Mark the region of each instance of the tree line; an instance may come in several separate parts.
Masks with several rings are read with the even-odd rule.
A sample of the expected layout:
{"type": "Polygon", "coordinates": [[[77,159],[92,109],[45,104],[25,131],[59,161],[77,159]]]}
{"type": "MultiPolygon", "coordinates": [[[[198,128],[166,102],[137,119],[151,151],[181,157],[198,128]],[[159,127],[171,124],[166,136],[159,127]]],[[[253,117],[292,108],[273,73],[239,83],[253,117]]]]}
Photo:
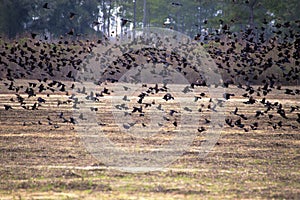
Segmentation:
{"type": "Polygon", "coordinates": [[[12,38],[28,33],[48,34],[53,37],[59,37],[66,34],[78,36],[83,35],[102,35],[111,36],[121,32],[134,26],[138,28],[147,26],[164,27],[171,28],[184,33],[190,36],[200,33],[204,30],[209,31],[216,30],[225,24],[230,25],[230,31],[236,31],[258,27],[263,24],[271,25],[278,22],[285,22],[298,20],[298,11],[300,8],[300,4],[298,0],[198,0],[107,0],[54,0],[50,1],[42,0],[0,0],[0,34],[5,37],[12,38]]]}

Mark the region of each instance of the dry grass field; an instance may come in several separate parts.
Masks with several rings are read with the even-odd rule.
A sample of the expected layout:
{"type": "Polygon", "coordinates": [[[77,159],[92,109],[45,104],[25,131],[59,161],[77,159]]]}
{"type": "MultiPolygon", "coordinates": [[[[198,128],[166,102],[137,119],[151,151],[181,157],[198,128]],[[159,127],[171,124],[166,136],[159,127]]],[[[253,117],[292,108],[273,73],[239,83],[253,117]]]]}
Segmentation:
{"type": "MultiPolygon", "coordinates": [[[[178,122],[178,127],[172,126],[172,122],[162,122],[159,133],[152,137],[140,137],[126,133],[118,117],[123,110],[114,108],[118,103],[111,100],[110,95],[103,97],[97,102],[87,105],[99,108],[96,112],[97,121],[101,122],[101,129],[107,138],[118,146],[128,151],[137,149],[141,151],[166,144],[174,137],[173,133],[177,130],[184,132],[194,132],[194,139],[184,153],[158,171],[137,172],[135,173],[123,171],[106,165],[106,163],[94,157],[86,149],[81,136],[80,128],[81,122],[77,124],[63,122],[60,112],[66,120],[77,113],[73,102],[67,102],[72,93],[79,95],[76,90],[70,91],[66,96],[64,92],[51,93],[48,97],[46,92],[38,93],[35,97],[26,98],[26,105],[33,106],[39,96],[47,101],[35,110],[22,108],[16,101],[16,95],[8,90],[4,83],[10,81],[0,81],[0,109],[0,199],[143,199],[300,199],[300,124],[296,121],[299,110],[287,114],[287,119],[282,118],[275,110],[271,109],[268,114],[274,114],[271,120],[266,114],[255,118],[256,111],[265,109],[260,103],[248,104],[243,103],[248,99],[241,96],[245,92],[235,87],[226,88],[224,92],[236,94],[222,105],[225,109],[225,115],[218,116],[225,119],[229,117],[237,121],[240,117],[232,114],[238,106],[238,113],[243,113],[248,119],[242,121],[246,128],[231,127],[225,123],[217,126],[222,126],[221,134],[211,151],[203,158],[198,157],[201,145],[207,141],[207,130],[212,129],[216,124],[205,122],[205,118],[209,120],[213,111],[207,108],[210,96],[205,89],[200,87],[195,89],[194,93],[198,94],[202,92],[206,93],[205,97],[196,102],[193,96],[181,98],[182,93],[176,91],[177,85],[169,85],[173,89],[174,101],[162,101],[163,94],[158,94],[145,98],[145,102],[156,102],[156,106],[161,103],[165,111],[180,107],[180,113],[169,118],[178,122]],[[184,124],[180,125],[183,120],[179,117],[185,113],[192,119],[196,119],[197,123],[184,124]],[[252,129],[250,125],[258,121],[257,130],[252,129]],[[185,111],[182,105],[187,105],[192,111],[185,111]],[[12,109],[5,110],[3,105],[11,105],[12,109]],[[205,131],[197,131],[198,127],[203,127],[205,131]],[[274,127],[280,120],[283,125],[274,127]],[[201,115],[196,111],[202,109],[201,115]]],[[[281,103],[284,109],[289,111],[291,106],[300,106],[299,95],[286,95],[284,89],[271,91],[267,97],[268,101],[281,103]]],[[[145,111],[145,121],[134,124],[135,132],[140,132],[142,136],[146,127],[151,125],[151,112],[145,111]]],[[[29,80],[18,80],[14,85],[23,85],[29,80]]],[[[135,92],[127,94],[130,100],[137,98],[135,92]]],[[[108,89],[115,85],[107,85],[108,89]]],[[[69,87],[71,83],[64,83],[69,87]]]]}
{"type": "MultiPolygon", "coordinates": [[[[300,199],[300,44],[299,33],[300,21],[284,13],[281,18],[278,11],[296,5],[296,0],[288,5],[282,1],[273,5],[270,1],[252,1],[232,1],[233,10],[239,15],[231,15],[225,1],[203,10],[210,1],[198,1],[199,5],[189,2],[183,14],[180,10],[186,6],[181,2],[161,1],[170,5],[161,11],[166,18],[169,11],[174,11],[162,28],[151,25],[131,30],[136,24],[136,19],[125,18],[130,12],[129,1],[101,1],[90,1],[86,4],[80,1],[73,5],[67,0],[41,4],[42,12],[38,11],[38,0],[34,3],[15,1],[0,4],[1,9],[14,18],[24,15],[24,20],[9,20],[16,23],[6,23],[5,15],[1,14],[0,33],[0,200],[43,199],[89,199],[119,200],[138,199],[223,199],[300,199]],[[57,33],[46,25],[53,23],[52,14],[59,23],[67,20],[57,33]],[[247,7],[249,14],[249,22],[242,16],[238,5],[247,7]],[[97,12],[83,12],[85,7],[91,8],[98,2],[97,12]],[[193,6],[197,11],[191,19],[187,14],[193,6]],[[26,31],[12,38],[14,31],[26,31]],[[14,28],[7,29],[7,34],[2,35],[9,24],[14,28]],[[114,7],[122,2],[127,6],[114,7]],[[63,35],[63,26],[69,30],[63,35]],[[85,27],[94,32],[83,31],[85,27]],[[121,20],[112,20],[114,15],[121,20]],[[91,14],[92,18],[84,19],[91,14]],[[175,30],[180,30],[189,36],[175,30]]],[[[146,9],[144,0],[144,10],[155,14],[153,5],[146,9]]],[[[143,21],[154,21],[147,18],[145,11],[143,21]]]]}

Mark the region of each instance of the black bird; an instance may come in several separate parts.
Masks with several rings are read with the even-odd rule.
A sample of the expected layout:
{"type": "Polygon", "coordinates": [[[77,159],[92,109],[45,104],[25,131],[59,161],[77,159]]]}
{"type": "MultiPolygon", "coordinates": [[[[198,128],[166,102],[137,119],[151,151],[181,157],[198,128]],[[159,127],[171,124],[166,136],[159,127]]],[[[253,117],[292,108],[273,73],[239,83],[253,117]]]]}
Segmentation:
{"type": "Polygon", "coordinates": [[[278,109],[277,112],[280,116],[286,119],[288,119],[285,113],[285,110],[281,109],[278,109]]]}
{"type": "Polygon", "coordinates": [[[177,121],[174,121],[173,124],[176,128],[177,126],[177,121]]]}
{"type": "Polygon", "coordinates": [[[77,121],[74,119],[76,118],[70,117],[70,123],[75,124],[77,124],[77,121]]]}
{"type": "Polygon", "coordinates": [[[200,133],[206,130],[205,129],[204,127],[200,127],[199,129],[198,127],[198,132],[200,132],[200,133]]]}
{"type": "Polygon", "coordinates": [[[211,121],[205,118],[205,122],[206,124],[211,122],[211,121]]]}
{"type": "Polygon", "coordinates": [[[126,129],[128,129],[134,126],[136,123],[126,123],[128,124],[123,124],[123,127],[126,129]]]}
{"type": "Polygon", "coordinates": [[[143,103],[145,106],[145,108],[150,107],[153,105],[150,103],[143,103]]]}
{"type": "Polygon", "coordinates": [[[282,121],[280,121],[276,124],[280,127],[282,127],[282,121]]]}
{"type": "Polygon", "coordinates": [[[170,121],[170,119],[164,116],[163,115],[163,119],[167,121],[170,121]]]}
{"type": "Polygon", "coordinates": [[[231,112],[235,115],[237,115],[238,109],[236,106],[235,111],[231,112]]]}
{"type": "Polygon", "coordinates": [[[300,122],[300,114],[298,112],[297,114],[298,118],[296,120],[299,124],[300,122]]]}
{"type": "Polygon", "coordinates": [[[166,93],[168,94],[165,94],[163,98],[164,100],[168,101],[172,99],[174,100],[174,98],[170,93],[166,93]]]}
{"type": "Polygon", "coordinates": [[[92,107],[90,107],[91,111],[98,111],[98,108],[92,107]]]}
{"type": "Polygon", "coordinates": [[[87,120],[86,117],[85,119],[82,112],[79,116],[79,119],[83,120],[87,120]]]}
{"type": "Polygon", "coordinates": [[[35,103],[34,104],[31,108],[33,110],[37,110],[39,105],[40,104],[35,103]]]}
{"type": "Polygon", "coordinates": [[[270,114],[268,115],[269,119],[271,119],[275,116],[271,114],[270,114]]]}
{"type": "Polygon", "coordinates": [[[121,27],[123,27],[129,22],[133,22],[130,20],[122,18],[121,21],[121,27]]]}
{"type": "Polygon", "coordinates": [[[232,119],[227,118],[225,119],[226,125],[227,123],[230,127],[234,127],[235,126],[231,123],[233,122],[232,119]]]}
{"type": "Polygon", "coordinates": [[[108,89],[106,88],[104,88],[102,92],[102,93],[107,94],[109,95],[110,93],[108,89]]]}
{"type": "Polygon", "coordinates": [[[174,6],[182,7],[184,5],[178,2],[172,2],[171,5],[174,6]]]}
{"type": "Polygon", "coordinates": [[[101,22],[95,21],[94,20],[92,24],[94,25],[92,26],[97,26],[101,24],[101,22]]]}
{"type": "Polygon", "coordinates": [[[130,101],[127,96],[126,94],[122,99],[124,101],[130,101]]]}
{"type": "Polygon", "coordinates": [[[189,107],[184,107],[184,110],[190,112],[192,112],[192,109],[188,108],[189,107]]]}
{"type": "Polygon", "coordinates": [[[38,34],[36,33],[31,32],[31,35],[32,39],[35,39],[38,34]]]}
{"type": "Polygon", "coordinates": [[[8,105],[4,105],[5,110],[13,109],[12,108],[12,106],[8,105]]]}
{"type": "Polygon", "coordinates": [[[254,123],[250,125],[251,129],[253,130],[257,130],[258,126],[258,122],[254,122],[254,123]]]}
{"type": "Polygon", "coordinates": [[[237,126],[241,128],[244,128],[244,124],[241,123],[241,119],[237,119],[239,120],[236,120],[234,124],[237,126]]]}
{"type": "Polygon", "coordinates": [[[63,118],[64,113],[62,111],[59,115],[59,118],[63,118]]]}
{"type": "Polygon", "coordinates": [[[255,117],[257,118],[258,117],[261,115],[265,115],[264,114],[262,111],[258,110],[257,109],[255,117]]]}
{"type": "Polygon", "coordinates": [[[130,88],[126,86],[123,86],[124,90],[126,91],[130,90],[130,88]]]}
{"type": "Polygon", "coordinates": [[[234,94],[226,93],[224,93],[223,96],[226,100],[230,99],[231,96],[236,96],[234,94]]]}
{"type": "Polygon", "coordinates": [[[160,103],[157,107],[158,110],[162,110],[163,112],[162,105],[160,103]]]}
{"type": "Polygon", "coordinates": [[[123,124],[123,126],[125,129],[129,129],[131,126],[127,124],[123,124]]]}
{"type": "Polygon", "coordinates": [[[72,76],[72,71],[69,71],[66,77],[70,78],[74,78],[73,74],[72,76]]]}
{"type": "Polygon", "coordinates": [[[239,114],[238,117],[239,115],[242,119],[247,120],[249,119],[243,114],[239,114]]]}
{"type": "Polygon", "coordinates": [[[105,126],[106,124],[102,122],[98,122],[97,124],[101,126],[105,126]]]}
{"type": "Polygon", "coordinates": [[[242,102],[245,104],[253,104],[257,101],[251,96],[250,96],[248,101],[246,102],[242,102]]]}
{"type": "Polygon", "coordinates": [[[286,89],[285,94],[294,95],[296,94],[292,91],[294,90],[289,89],[286,89]]]}
{"type": "Polygon", "coordinates": [[[202,92],[201,94],[200,92],[200,96],[203,97],[205,96],[205,93],[202,92]]]}
{"type": "Polygon", "coordinates": [[[46,100],[40,97],[37,98],[39,99],[37,99],[39,103],[45,103],[46,101],[46,100]]]}
{"type": "Polygon", "coordinates": [[[300,107],[299,106],[293,107],[295,106],[291,106],[290,114],[291,113],[295,111],[295,110],[299,110],[300,107]]]}
{"type": "Polygon", "coordinates": [[[178,113],[178,111],[171,109],[170,111],[170,115],[173,116],[175,114],[173,113],[178,113]]]}
{"type": "Polygon", "coordinates": [[[48,2],[47,4],[46,2],[43,6],[44,9],[50,9],[49,6],[48,2]]]}
{"type": "Polygon", "coordinates": [[[66,34],[70,35],[74,35],[74,29],[70,29],[70,31],[66,34]]]}
{"type": "Polygon", "coordinates": [[[140,106],[140,108],[134,106],[133,109],[132,113],[133,113],[137,112],[142,113],[142,106],[140,106]]]}
{"type": "Polygon", "coordinates": [[[194,97],[194,102],[197,102],[199,99],[203,99],[201,97],[195,96],[194,97]]]}
{"type": "Polygon", "coordinates": [[[76,13],[72,12],[70,12],[69,15],[69,17],[71,20],[74,19],[75,15],[78,15],[76,13]]]}

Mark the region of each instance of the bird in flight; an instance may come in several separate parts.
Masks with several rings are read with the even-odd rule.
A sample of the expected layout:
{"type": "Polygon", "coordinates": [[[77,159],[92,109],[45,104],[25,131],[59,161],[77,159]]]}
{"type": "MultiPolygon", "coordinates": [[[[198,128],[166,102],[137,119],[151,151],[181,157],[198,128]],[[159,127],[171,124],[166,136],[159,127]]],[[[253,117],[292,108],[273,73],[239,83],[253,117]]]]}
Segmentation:
{"type": "Polygon", "coordinates": [[[46,2],[43,6],[44,9],[50,9],[49,6],[50,5],[46,2]]]}
{"type": "Polygon", "coordinates": [[[73,20],[75,16],[76,15],[78,15],[76,13],[72,12],[70,12],[69,15],[70,20],[73,20]]]}
{"type": "Polygon", "coordinates": [[[181,7],[184,5],[178,2],[172,2],[172,4],[171,2],[172,6],[176,6],[181,7]]]}
{"type": "Polygon", "coordinates": [[[121,27],[123,27],[129,22],[133,22],[131,20],[122,18],[121,21],[121,27]]]}

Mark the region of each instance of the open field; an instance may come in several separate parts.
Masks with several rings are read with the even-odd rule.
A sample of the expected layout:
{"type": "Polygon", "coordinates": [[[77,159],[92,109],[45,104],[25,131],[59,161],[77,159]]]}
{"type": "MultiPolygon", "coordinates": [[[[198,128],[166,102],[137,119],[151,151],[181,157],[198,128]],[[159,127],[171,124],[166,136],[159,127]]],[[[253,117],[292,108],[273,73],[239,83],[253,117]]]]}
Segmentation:
{"type": "Polygon", "coordinates": [[[189,0],[171,1],[75,1],[55,0],[50,2],[21,0],[4,1],[0,5],[0,200],[29,199],[88,199],[120,200],[135,199],[288,199],[300,200],[300,19],[296,11],[300,9],[299,0],[281,1],[193,1],[189,0]]]}
{"type": "MultiPolygon", "coordinates": [[[[47,101],[41,104],[37,109],[24,109],[15,102],[16,95],[5,88],[2,80],[1,85],[0,108],[0,199],[233,199],[300,199],[300,133],[299,129],[300,125],[296,120],[298,111],[289,112],[291,106],[300,106],[299,95],[290,95],[284,94],[285,90],[274,90],[268,94],[267,100],[273,103],[277,102],[282,104],[287,113],[287,119],[283,119],[275,109],[271,109],[268,114],[274,114],[273,118],[269,119],[267,114],[259,117],[254,117],[257,110],[265,110],[264,106],[258,102],[251,104],[242,103],[248,99],[241,96],[245,91],[234,87],[226,88],[224,92],[236,94],[223,103],[225,117],[221,113],[218,117],[231,118],[235,121],[241,117],[232,114],[236,107],[249,119],[241,121],[246,125],[242,128],[229,126],[223,121],[221,134],[217,142],[205,158],[199,158],[199,147],[208,140],[207,132],[215,126],[211,118],[212,110],[208,109],[210,94],[202,87],[197,88],[193,91],[196,95],[204,91],[206,96],[195,103],[193,95],[186,97],[176,89],[178,86],[169,85],[175,98],[172,102],[160,100],[164,94],[155,94],[145,98],[143,102],[150,102],[155,101],[156,105],[161,104],[165,110],[161,115],[172,109],[179,108],[180,112],[173,116],[167,116],[171,122],[162,122],[162,126],[157,129],[161,131],[152,137],[141,137],[135,135],[138,131],[144,136],[147,126],[153,128],[150,114],[160,114],[149,109],[145,111],[144,121],[137,122],[134,126],[135,133],[130,135],[126,133],[118,116],[125,110],[113,108],[118,104],[118,100],[121,96],[108,95],[95,102],[89,102],[88,107],[97,107],[96,115],[97,121],[101,122],[101,129],[107,138],[114,142],[117,146],[129,151],[146,150],[168,143],[174,136],[177,130],[184,132],[193,133],[195,138],[185,152],[160,171],[156,171],[133,173],[121,171],[109,166],[92,156],[86,149],[82,139],[81,124],[88,126],[83,120],[78,120],[78,124],[64,123],[59,116],[63,111],[64,119],[68,119],[78,111],[74,107],[74,101],[66,103],[71,95],[75,93],[80,96],[76,90],[69,90],[68,96],[61,92],[54,93],[47,97],[46,92],[38,94],[34,97],[26,99],[26,105],[32,106],[39,96],[47,101]],[[197,123],[184,124],[181,115],[188,116],[192,119],[197,119],[197,123]],[[258,121],[257,130],[252,129],[250,125],[258,121]],[[12,109],[5,110],[3,105],[11,105],[12,109]],[[183,110],[183,105],[188,106],[192,111],[183,110]],[[178,121],[178,126],[171,126],[174,120],[178,121]],[[197,131],[198,127],[203,127],[205,131],[197,131]],[[281,121],[282,125],[273,127],[281,121]],[[206,123],[205,118],[212,122],[206,123]],[[202,107],[202,112],[196,112],[202,107]]],[[[122,86],[107,85],[116,94],[122,86]]],[[[133,91],[128,97],[132,101],[137,97],[133,91]]],[[[21,79],[14,84],[24,85],[21,79]]],[[[260,101],[263,97],[257,97],[256,101],[260,101]]],[[[85,113],[84,118],[92,117],[85,113]]],[[[298,87],[288,87],[294,90],[298,87]]],[[[70,83],[65,83],[68,88],[70,83]]]]}

